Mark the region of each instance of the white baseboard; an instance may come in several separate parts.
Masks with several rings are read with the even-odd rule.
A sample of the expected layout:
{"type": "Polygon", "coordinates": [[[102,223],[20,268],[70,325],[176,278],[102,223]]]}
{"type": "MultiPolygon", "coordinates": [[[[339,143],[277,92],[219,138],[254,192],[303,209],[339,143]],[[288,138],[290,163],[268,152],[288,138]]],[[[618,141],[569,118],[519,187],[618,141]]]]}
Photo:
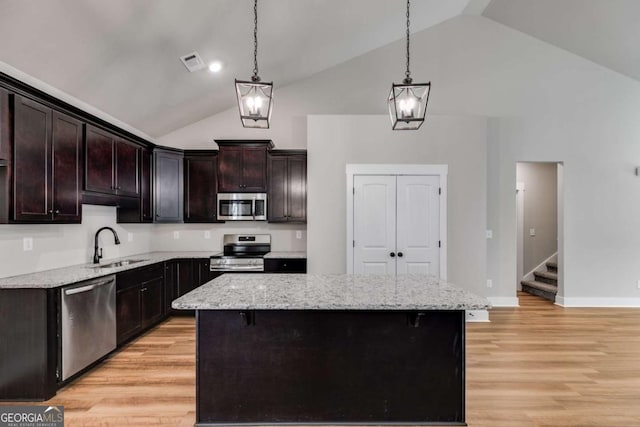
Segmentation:
{"type": "Polygon", "coordinates": [[[467,310],[465,313],[465,318],[466,322],[490,322],[488,310],[467,310]]]}
{"type": "Polygon", "coordinates": [[[487,298],[494,308],[495,307],[518,307],[519,305],[519,301],[517,297],[487,297],[487,298]]]}
{"type": "Polygon", "coordinates": [[[556,296],[555,304],[564,307],[591,307],[614,308],[640,308],[640,298],[613,298],[601,297],[603,298],[595,297],[570,297],[556,296]]]}

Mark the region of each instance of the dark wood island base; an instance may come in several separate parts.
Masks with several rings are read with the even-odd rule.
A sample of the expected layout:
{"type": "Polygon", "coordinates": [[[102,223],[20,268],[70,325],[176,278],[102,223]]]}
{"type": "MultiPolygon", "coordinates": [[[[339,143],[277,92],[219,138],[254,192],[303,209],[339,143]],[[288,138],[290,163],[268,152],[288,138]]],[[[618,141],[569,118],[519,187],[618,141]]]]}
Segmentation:
{"type": "Polygon", "coordinates": [[[331,424],[360,424],[465,425],[465,310],[402,311],[368,310],[197,310],[197,353],[196,426],[220,425],[331,424]]]}

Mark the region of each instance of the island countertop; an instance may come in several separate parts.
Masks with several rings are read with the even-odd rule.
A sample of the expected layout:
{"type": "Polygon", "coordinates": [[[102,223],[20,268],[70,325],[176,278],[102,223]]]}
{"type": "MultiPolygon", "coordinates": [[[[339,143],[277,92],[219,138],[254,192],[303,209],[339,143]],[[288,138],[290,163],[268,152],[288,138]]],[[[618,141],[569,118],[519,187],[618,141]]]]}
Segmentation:
{"type": "Polygon", "coordinates": [[[242,273],[238,274],[226,274],[201,286],[172,302],[172,308],[182,310],[481,310],[491,308],[490,303],[486,299],[446,282],[430,276],[416,275],[407,275],[395,277],[378,275],[361,275],[259,274],[242,273]]]}

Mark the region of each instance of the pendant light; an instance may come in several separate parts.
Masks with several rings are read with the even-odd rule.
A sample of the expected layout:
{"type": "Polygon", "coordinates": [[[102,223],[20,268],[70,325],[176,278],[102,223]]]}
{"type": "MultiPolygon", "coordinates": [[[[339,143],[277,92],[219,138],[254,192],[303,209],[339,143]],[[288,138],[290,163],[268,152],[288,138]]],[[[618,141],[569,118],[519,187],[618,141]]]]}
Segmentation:
{"type": "Polygon", "coordinates": [[[410,67],[410,1],[407,0],[406,23],[406,67],[405,78],[401,84],[393,84],[388,99],[388,107],[393,130],[414,130],[419,128],[424,122],[426,110],[430,89],[430,83],[421,83],[417,84],[412,82],[410,67]]]}
{"type": "Polygon", "coordinates": [[[257,50],[258,52],[257,29],[258,20],[257,15],[257,0],[254,0],[254,64],[253,75],[250,81],[245,81],[235,80],[235,84],[239,110],[242,123],[244,128],[269,128],[270,117],[272,109],[273,89],[273,83],[263,83],[258,75],[257,50]]]}

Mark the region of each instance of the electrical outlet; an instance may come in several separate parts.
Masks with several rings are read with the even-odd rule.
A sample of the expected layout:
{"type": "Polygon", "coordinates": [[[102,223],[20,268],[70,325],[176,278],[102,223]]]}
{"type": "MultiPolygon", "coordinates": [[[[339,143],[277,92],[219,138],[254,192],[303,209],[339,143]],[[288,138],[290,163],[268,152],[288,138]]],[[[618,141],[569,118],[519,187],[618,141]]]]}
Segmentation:
{"type": "Polygon", "coordinates": [[[487,239],[491,239],[493,238],[493,234],[492,230],[486,230],[486,237],[487,239]]]}
{"type": "Polygon", "coordinates": [[[492,280],[493,279],[487,279],[486,284],[487,284],[487,288],[492,288],[493,285],[492,280]]]}
{"type": "Polygon", "coordinates": [[[180,239],[180,232],[178,231],[174,231],[173,234],[173,239],[176,240],[180,239]]]}
{"type": "Polygon", "coordinates": [[[204,239],[211,239],[211,234],[210,230],[206,230],[205,232],[204,230],[204,239]]]}
{"type": "Polygon", "coordinates": [[[127,232],[127,240],[128,242],[132,242],[133,240],[133,233],[129,232],[128,234],[127,232]]]}
{"type": "Polygon", "coordinates": [[[296,232],[296,239],[302,239],[302,231],[298,230],[296,232]]]}
{"type": "Polygon", "coordinates": [[[637,288],[640,289],[640,280],[637,280],[637,288]]]}
{"type": "Polygon", "coordinates": [[[23,250],[26,251],[32,251],[33,249],[33,238],[29,237],[24,237],[23,240],[23,250]]]}

